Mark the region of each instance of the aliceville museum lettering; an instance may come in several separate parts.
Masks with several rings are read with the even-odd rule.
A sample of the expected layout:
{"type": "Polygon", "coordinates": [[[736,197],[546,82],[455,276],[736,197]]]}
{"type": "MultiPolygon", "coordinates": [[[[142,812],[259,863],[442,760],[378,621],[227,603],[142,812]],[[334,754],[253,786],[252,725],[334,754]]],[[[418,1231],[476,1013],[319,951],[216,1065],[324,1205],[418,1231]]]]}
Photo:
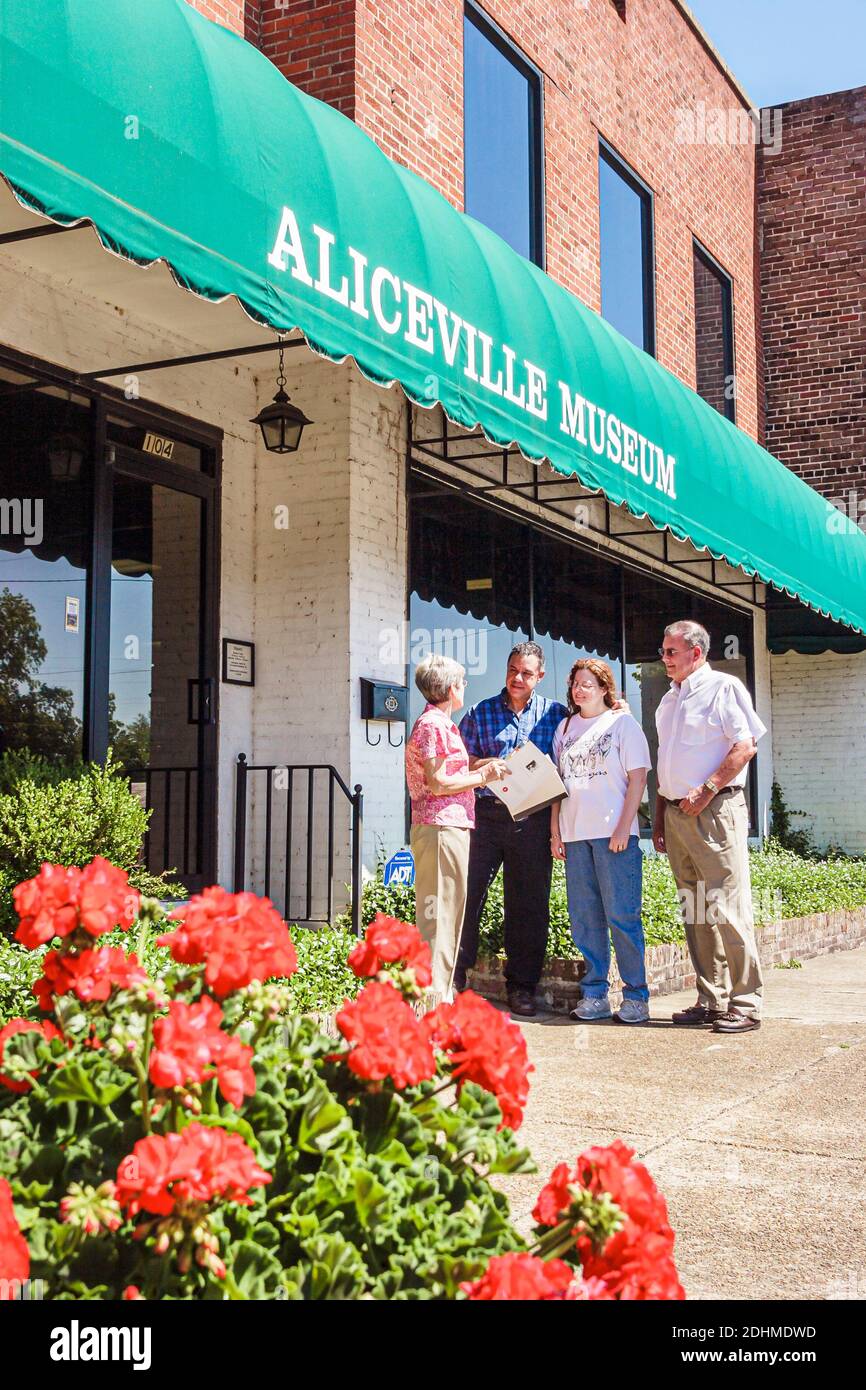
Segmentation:
{"type": "MultiPolygon", "coordinates": [[[[387,336],[400,336],[412,347],[433,356],[438,350],[448,367],[460,369],[468,380],[542,421],[548,421],[549,399],[547,372],[507,344],[498,342],[424,289],[415,286],[384,265],[371,266],[368,257],[352,246],[339,247],[334,233],[315,224],[303,239],[294,210],[284,205],[275,242],[267,257],[269,265],[365,320],[373,319],[387,336]]],[[[643,484],[676,499],[676,458],[628,424],[572,389],[569,383],[557,381],[559,428],[590,452],[629,472],[643,484]]]]}

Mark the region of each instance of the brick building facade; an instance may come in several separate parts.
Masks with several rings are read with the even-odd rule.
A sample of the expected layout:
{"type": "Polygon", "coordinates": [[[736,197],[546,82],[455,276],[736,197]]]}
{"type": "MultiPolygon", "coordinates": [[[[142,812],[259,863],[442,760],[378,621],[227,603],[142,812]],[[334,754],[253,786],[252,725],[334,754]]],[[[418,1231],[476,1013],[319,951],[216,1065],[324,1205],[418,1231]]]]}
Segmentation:
{"type": "MultiPolygon", "coordinates": [[[[291,463],[266,451],[251,418],[275,393],[272,354],[232,358],[224,349],[259,343],[268,334],[231,300],[213,304],[181,291],[158,263],[145,271],[121,257],[107,257],[90,232],[6,244],[0,271],[0,379],[15,386],[25,358],[70,376],[104,363],[164,363],[135,383],[137,409],[155,411],[155,433],[219,440],[212,503],[220,550],[212,577],[215,639],[249,640],[256,650],[254,686],[222,680],[215,658],[204,675],[218,694],[219,717],[211,731],[213,877],[230,886],[234,876],[236,759],[276,769],[288,762],[333,764],[348,785],[363,784],[366,803],[364,858],[368,865],[402,845],[406,833],[402,738],[366,727],[361,715],[359,677],[404,684],[414,655],[403,639],[419,612],[426,623],[432,591],[413,570],[410,535],[431,494],[419,494],[416,443],[444,428],[440,413],[411,406],[399,386],[375,385],[350,363],[325,362],[303,345],[286,359],[287,390],[314,421],[291,463]],[[217,361],[188,361],[209,349],[223,350],[217,361]]],[[[679,0],[579,0],[555,7],[538,0],[488,0],[483,9],[539,74],[543,89],[544,269],[594,311],[602,310],[599,155],[601,141],[631,169],[652,198],[655,355],[662,366],[723,409],[712,308],[715,285],[697,269],[696,242],[731,281],[737,426],[756,439],[762,430],[764,361],[773,384],[771,427],[785,462],[796,464],[796,440],[782,438],[784,369],[773,353],[785,332],[781,299],[768,318],[769,348],[763,357],[757,295],[755,142],[749,138],[710,143],[695,134],[695,109],[748,122],[748,100],[679,0]],[[698,366],[698,339],[715,359],[716,375],[698,366]]],[[[817,839],[866,849],[866,822],[858,808],[834,817],[832,793],[847,756],[838,739],[826,757],[802,713],[803,683],[818,670],[805,655],[770,656],[762,586],[611,503],[605,525],[581,536],[576,513],[608,505],[586,495],[556,535],[562,573],[553,562],[549,518],[529,492],[504,500],[489,531],[536,537],[547,571],[545,602],[594,614],[592,582],[568,579],[572,571],[615,576],[621,622],[605,638],[620,645],[622,684],[650,724],[658,695],[657,628],[703,603],[734,671],[748,677],[769,735],[761,744],[751,791],[754,832],[765,831],[774,767],[785,771],[792,805],[821,804],[817,839]],[[627,657],[626,595],[647,630],[642,655],[627,657]]],[[[347,115],[389,155],[434,186],[457,209],[464,209],[464,0],[191,0],[192,7],[256,47],[296,85],[347,115]]],[[[184,716],[201,696],[187,653],[179,676],[171,665],[172,627],[196,612],[181,583],[168,583],[184,538],[158,488],[173,482],[140,452],[127,467],[154,480],[153,528],[167,530],[129,576],[163,585],[152,605],[157,624],[149,699],[161,698],[163,676],[180,682],[184,716]]],[[[306,791],[267,802],[260,779],[251,793],[247,837],[251,887],[263,888],[264,827],[303,815],[306,791]]],[[[349,876],[344,802],[338,801],[340,842],[330,878],[338,893],[349,876]]],[[[295,891],[285,912],[303,918],[304,836],[292,850],[295,891]]],[[[37,220],[0,187],[0,227],[37,220]]],[[[531,465],[514,452],[509,466],[554,487],[564,480],[546,464],[531,465]]],[[[550,625],[537,630],[566,671],[575,650],[550,625]]],[[[859,687],[866,657],[844,655],[832,674],[859,687]]],[[[286,885],[285,860],[268,854],[276,900],[286,885]]],[[[518,616],[482,634],[505,641],[522,625],[518,616]]],[[[183,807],[176,807],[170,833],[158,818],[173,859],[183,807]]],[[[426,457],[434,492],[449,471],[426,457]]],[[[481,594],[492,589],[491,570],[470,580],[481,594]]],[[[57,640],[67,654],[73,639],[61,623],[57,640]]],[[[767,270],[766,295],[786,272],[767,270]]],[[[324,855],[325,834],[315,839],[316,867],[324,855]]],[[[782,164],[761,178],[782,178],[782,164]]]]}
{"type": "MultiPolygon", "coordinates": [[[[693,388],[697,385],[692,237],[696,237],[733,278],[738,425],[758,438],[759,406],[755,239],[755,145],[749,142],[710,145],[682,140],[683,118],[700,99],[707,110],[746,112],[749,102],[687,12],[674,0],[644,0],[620,7],[611,0],[586,0],[560,7],[541,0],[491,0],[482,7],[544,76],[546,271],[596,311],[601,307],[598,217],[597,142],[600,134],[655,193],[656,354],[660,362],[693,388]]],[[[463,0],[265,0],[231,4],[210,0],[189,0],[207,15],[250,37],[257,24],[261,49],[294,84],[350,115],[393,159],[418,173],[461,210],[464,204],[463,121],[463,0]]]]}

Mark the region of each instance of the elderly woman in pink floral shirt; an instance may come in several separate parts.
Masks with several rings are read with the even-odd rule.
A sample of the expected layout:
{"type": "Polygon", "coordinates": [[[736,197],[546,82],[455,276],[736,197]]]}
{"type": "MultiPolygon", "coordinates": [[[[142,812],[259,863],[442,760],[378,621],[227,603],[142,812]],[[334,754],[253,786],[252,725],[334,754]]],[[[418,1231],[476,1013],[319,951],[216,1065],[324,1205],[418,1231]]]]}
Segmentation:
{"type": "Polygon", "coordinates": [[[432,654],[421,661],[415,672],[415,683],[427,702],[406,744],[406,772],[412,815],[410,842],[415,862],[416,923],[424,939],[430,944],[433,958],[432,990],[443,999],[450,999],[465,905],[470,833],[475,823],[474,788],[505,776],[508,768],[497,758],[470,772],[467,750],[451,716],[464,705],[465,669],[450,658],[432,654]]]}

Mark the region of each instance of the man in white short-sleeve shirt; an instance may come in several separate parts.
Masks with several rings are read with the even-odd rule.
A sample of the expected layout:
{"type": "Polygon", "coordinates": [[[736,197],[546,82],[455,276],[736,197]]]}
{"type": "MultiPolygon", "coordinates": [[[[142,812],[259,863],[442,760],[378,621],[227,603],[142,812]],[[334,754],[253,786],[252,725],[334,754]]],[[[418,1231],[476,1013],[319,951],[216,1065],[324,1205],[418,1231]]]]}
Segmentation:
{"type": "Polygon", "coordinates": [[[673,1022],[686,1026],[711,1025],[716,1033],[743,1033],[759,1028],[763,985],[755,939],[748,857],[748,813],[744,791],[748,765],[766,728],[755,712],[749,692],[737,677],[713,670],[706,661],[711,639],[702,625],[684,620],[667,626],[661,655],[672,685],[655,712],[659,739],[658,786],[653,838],[656,851],[668,853],[684,913],[686,938],[697,979],[698,1000],[694,1006],[673,1015],[673,1022]]]}

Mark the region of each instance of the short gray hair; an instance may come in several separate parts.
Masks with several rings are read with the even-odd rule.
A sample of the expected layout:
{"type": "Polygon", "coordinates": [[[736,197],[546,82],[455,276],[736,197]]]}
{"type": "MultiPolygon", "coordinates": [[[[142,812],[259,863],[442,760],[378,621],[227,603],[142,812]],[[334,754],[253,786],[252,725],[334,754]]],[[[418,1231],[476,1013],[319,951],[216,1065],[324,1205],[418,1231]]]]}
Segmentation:
{"type": "Polygon", "coordinates": [[[703,656],[707,656],[710,646],[710,636],[706,629],[700,624],[691,620],[679,620],[665,627],[665,635],[681,636],[690,647],[698,646],[703,656]]]}
{"type": "Polygon", "coordinates": [[[428,703],[437,704],[447,699],[450,690],[465,674],[464,667],[451,658],[435,653],[422,658],[416,667],[414,677],[416,686],[428,703]]]}

